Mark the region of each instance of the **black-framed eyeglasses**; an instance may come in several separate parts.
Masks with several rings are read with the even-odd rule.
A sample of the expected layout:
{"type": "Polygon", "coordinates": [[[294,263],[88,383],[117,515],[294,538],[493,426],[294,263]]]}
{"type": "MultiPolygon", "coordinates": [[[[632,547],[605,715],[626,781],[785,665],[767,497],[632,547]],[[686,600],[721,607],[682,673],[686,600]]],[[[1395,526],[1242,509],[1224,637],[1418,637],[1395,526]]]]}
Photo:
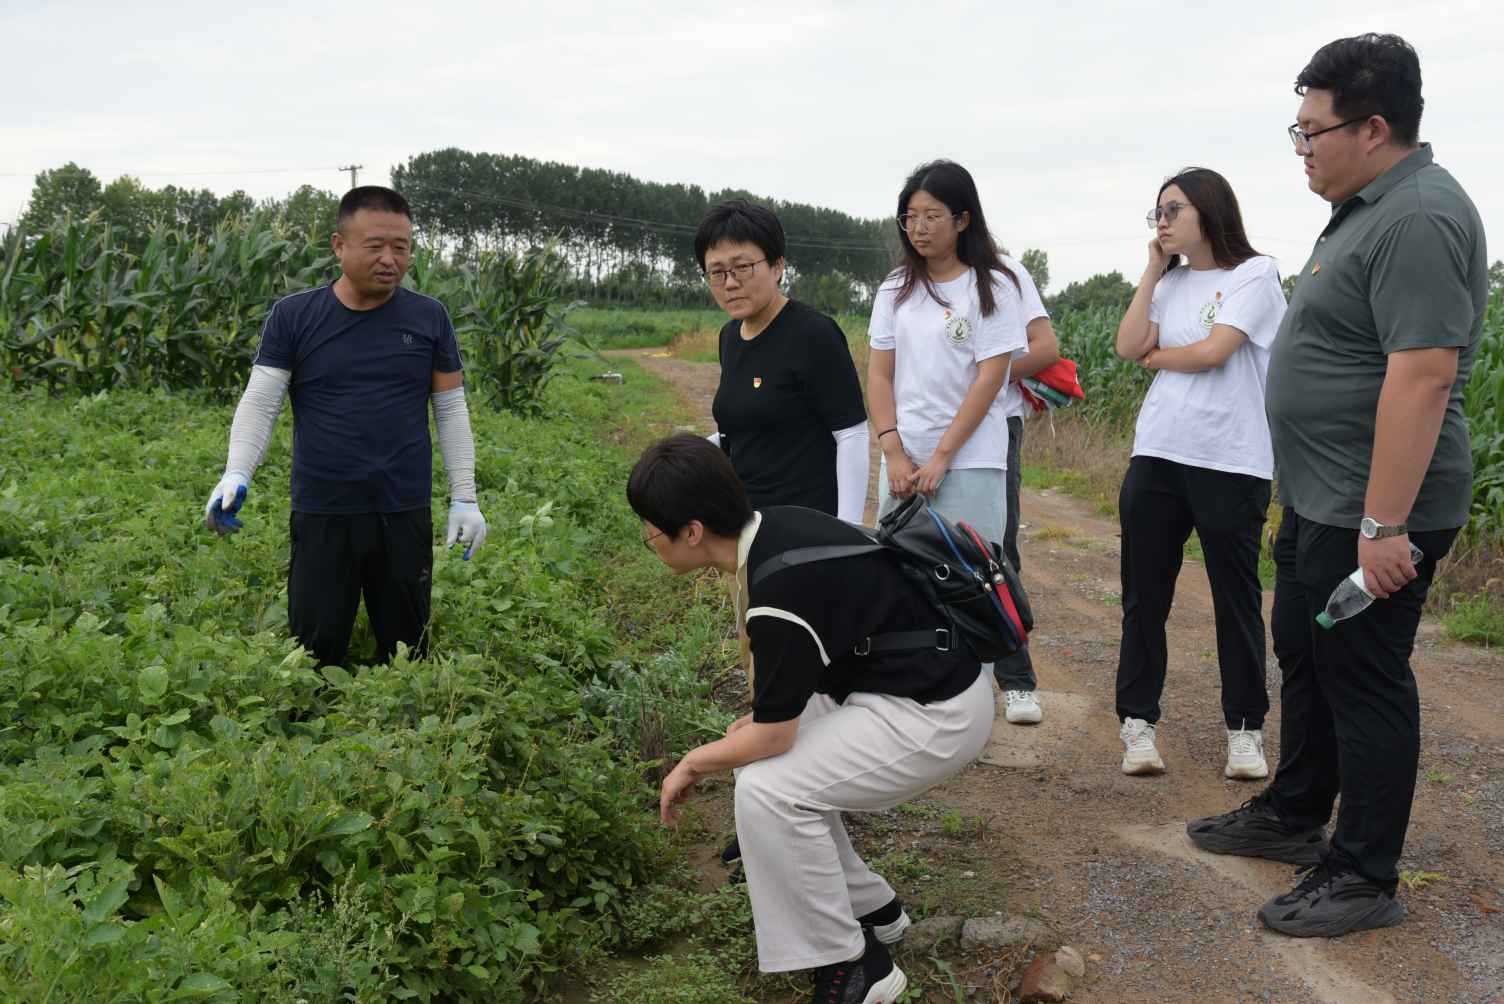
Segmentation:
{"type": "Polygon", "coordinates": [[[1156,229],[1159,221],[1162,217],[1167,223],[1173,223],[1183,209],[1189,208],[1189,204],[1173,201],[1162,207],[1157,206],[1146,215],[1146,221],[1150,229],[1156,229]]]}
{"type": "Polygon", "coordinates": [[[705,271],[703,275],[708,284],[713,287],[723,287],[728,277],[734,275],[739,283],[746,282],[753,274],[757,265],[765,263],[769,260],[765,258],[753,262],[737,264],[727,269],[717,269],[705,271]]]}
{"type": "Polygon", "coordinates": [[[1371,117],[1371,115],[1363,115],[1311,132],[1301,130],[1298,123],[1289,126],[1287,132],[1294,146],[1298,151],[1303,146],[1309,149],[1311,140],[1315,137],[1344,127],[1352,124],[1362,122],[1371,117]]]}
{"type": "Polygon", "coordinates": [[[657,537],[666,535],[664,531],[659,530],[659,531],[646,537],[640,538],[644,547],[650,550],[653,550],[651,541],[657,537]]]}
{"type": "Polygon", "coordinates": [[[910,212],[897,216],[897,223],[907,234],[921,230],[932,231],[947,221],[958,219],[961,214],[957,213],[931,212],[921,214],[910,212]]]}

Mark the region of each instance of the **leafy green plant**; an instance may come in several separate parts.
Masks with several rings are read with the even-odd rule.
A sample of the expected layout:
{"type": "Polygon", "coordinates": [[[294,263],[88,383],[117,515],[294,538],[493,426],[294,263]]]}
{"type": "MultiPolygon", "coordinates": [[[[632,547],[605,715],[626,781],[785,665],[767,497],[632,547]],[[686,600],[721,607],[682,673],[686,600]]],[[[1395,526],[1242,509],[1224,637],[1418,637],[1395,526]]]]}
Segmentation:
{"type": "Polygon", "coordinates": [[[665,600],[684,584],[642,573],[609,614],[601,585],[646,556],[620,494],[629,459],[602,439],[618,390],[586,381],[579,366],[547,389],[549,410],[572,420],[547,422],[477,411],[478,477],[493,536],[478,562],[436,556],[432,657],[320,668],[285,633],[287,430],[284,422],[243,513],[247,529],[229,541],[208,536],[197,523],[198,484],[221,463],[228,409],[193,395],[114,389],[77,397],[50,397],[40,388],[0,396],[0,672],[0,919],[0,1000],[53,1001],[220,999],[353,1000],[524,999],[594,946],[615,943],[627,903],[657,876],[667,848],[632,730],[616,719],[622,710],[664,698],[664,730],[682,742],[725,725],[702,710],[707,652],[719,651],[716,620],[696,603],[665,600]],[[652,635],[618,634],[618,625],[652,621],[652,635]]]}
{"type": "MultiPolygon", "coordinates": [[[[91,393],[116,388],[198,388],[226,397],[244,385],[266,315],[278,298],[332,279],[336,263],[326,247],[309,232],[294,230],[283,215],[264,213],[226,220],[205,238],[157,225],[142,248],[127,251],[118,232],[96,216],[63,216],[37,235],[12,229],[0,243],[0,362],[10,387],[91,393]]],[[[547,249],[519,256],[489,254],[457,267],[429,248],[416,255],[410,285],[443,301],[453,313],[473,384],[492,405],[528,415],[541,412],[545,387],[558,369],[561,350],[573,333],[562,320],[573,305],[564,303],[560,259],[547,249]]]]}
{"type": "Polygon", "coordinates": [[[1456,640],[1492,645],[1504,644],[1504,607],[1497,598],[1484,594],[1462,600],[1444,616],[1444,624],[1448,634],[1456,640]]]}
{"type": "Polygon", "coordinates": [[[563,324],[563,316],[580,303],[562,304],[564,276],[557,258],[547,249],[520,257],[487,253],[459,267],[448,301],[455,304],[456,329],[467,349],[466,360],[469,379],[492,405],[521,414],[538,414],[542,411],[544,390],[555,372],[560,352],[576,333],[563,324]]]}

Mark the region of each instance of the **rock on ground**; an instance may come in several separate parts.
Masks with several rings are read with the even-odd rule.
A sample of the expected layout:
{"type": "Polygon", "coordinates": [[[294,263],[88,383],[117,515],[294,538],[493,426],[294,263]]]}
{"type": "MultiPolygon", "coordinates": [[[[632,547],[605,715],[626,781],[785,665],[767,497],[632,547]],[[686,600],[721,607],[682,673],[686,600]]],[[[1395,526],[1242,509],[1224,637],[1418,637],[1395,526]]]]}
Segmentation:
{"type": "Polygon", "coordinates": [[[1043,949],[1055,949],[1060,943],[1058,937],[1049,926],[1034,918],[1004,915],[966,920],[961,929],[961,944],[963,949],[975,949],[982,948],[1001,949],[1021,945],[1029,945],[1043,949]]]}
{"type": "Polygon", "coordinates": [[[1058,953],[1042,952],[1036,956],[1023,977],[1019,987],[1020,1000],[1025,1004],[1035,1004],[1039,1002],[1062,1002],[1068,998],[1073,988],[1071,975],[1063,969],[1057,960],[1058,953]]]}
{"type": "Polygon", "coordinates": [[[927,952],[932,950],[941,943],[958,939],[961,935],[965,919],[958,916],[933,916],[917,922],[908,929],[904,937],[904,946],[911,951],[927,952]]]}

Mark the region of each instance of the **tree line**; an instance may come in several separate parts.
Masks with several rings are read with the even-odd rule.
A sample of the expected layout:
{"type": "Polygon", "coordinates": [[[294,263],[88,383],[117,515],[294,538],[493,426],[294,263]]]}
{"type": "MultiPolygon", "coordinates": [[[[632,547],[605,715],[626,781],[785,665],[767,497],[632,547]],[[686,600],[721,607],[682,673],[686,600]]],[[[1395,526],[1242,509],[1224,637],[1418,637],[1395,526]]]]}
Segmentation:
{"type": "MultiPolygon", "coordinates": [[[[897,232],[888,218],[860,218],[832,209],[732,189],[708,190],[696,185],[643,181],[625,173],[516,156],[448,149],[419,154],[391,170],[393,185],[408,196],[421,237],[454,260],[473,260],[486,251],[517,252],[550,247],[564,272],[565,295],[597,304],[649,307],[695,307],[709,304],[693,251],[693,233],[708,207],[727,198],[744,198],[769,206],[779,214],[788,236],[789,293],[829,313],[866,311],[876,287],[898,258],[897,232]]],[[[88,169],[72,162],[37,174],[19,229],[37,235],[60,217],[99,214],[121,247],[140,254],[159,224],[205,241],[225,219],[259,216],[322,246],[336,225],[338,195],[306,184],[282,198],[257,200],[239,189],[221,197],[207,188],[149,187],[127,174],[106,185],[88,169]]],[[[1074,282],[1045,300],[1053,315],[1096,308],[1124,310],[1134,288],[1118,271],[1074,282]]],[[[1044,293],[1050,284],[1048,255],[1030,248],[1018,256],[1044,293]]],[[[1490,269],[1492,286],[1504,285],[1504,262],[1490,269]]]]}
{"type": "Polygon", "coordinates": [[[116,245],[138,255],[145,249],[155,228],[162,225],[200,240],[207,240],[224,220],[257,216],[283,221],[291,232],[307,234],[314,242],[325,245],[336,224],[339,197],[328,191],[305,184],[283,198],[257,200],[240,189],[221,197],[207,188],[191,189],[169,185],[154,190],[132,175],[123,175],[106,185],[90,170],[71,161],[61,167],[42,171],[36,176],[26,209],[17,224],[23,233],[37,235],[48,229],[54,222],[66,216],[78,219],[94,214],[110,225],[116,245]]]}

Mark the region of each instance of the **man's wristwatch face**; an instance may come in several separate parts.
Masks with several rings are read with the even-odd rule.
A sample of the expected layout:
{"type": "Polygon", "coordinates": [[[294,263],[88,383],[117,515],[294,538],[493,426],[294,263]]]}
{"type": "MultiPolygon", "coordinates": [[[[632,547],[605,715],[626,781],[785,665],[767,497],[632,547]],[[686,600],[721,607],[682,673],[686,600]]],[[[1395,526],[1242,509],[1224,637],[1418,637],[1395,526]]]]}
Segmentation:
{"type": "Polygon", "coordinates": [[[1398,536],[1406,533],[1406,524],[1400,524],[1388,526],[1379,523],[1371,517],[1364,516],[1360,523],[1360,532],[1363,537],[1371,540],[1398,536]]]}

